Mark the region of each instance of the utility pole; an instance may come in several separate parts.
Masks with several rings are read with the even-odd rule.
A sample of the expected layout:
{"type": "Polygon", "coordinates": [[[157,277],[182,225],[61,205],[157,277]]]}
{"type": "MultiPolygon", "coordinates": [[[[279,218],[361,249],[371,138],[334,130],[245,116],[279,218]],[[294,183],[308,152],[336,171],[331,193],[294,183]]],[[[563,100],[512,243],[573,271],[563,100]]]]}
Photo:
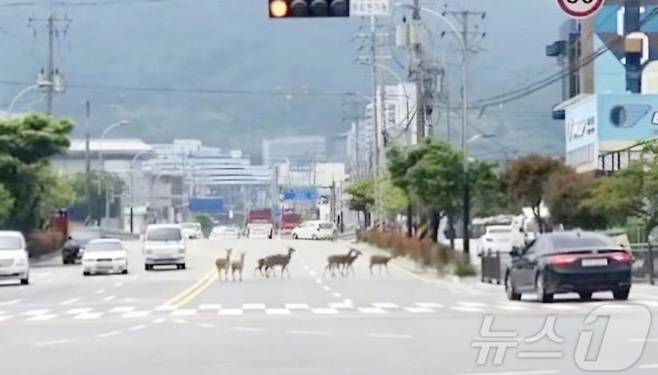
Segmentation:
{"type": "Polygon", "coordinates": [[[91,165],[90,142],[90,102],[91,101],[87,100],[85,106],[86,119],[85,124],[85,190],[87,198],[88,206],[87,223],[92,217],[93,213],[92,209],[91,180],[91,165]]]}
{"type": "Polygon", "coordinates": [[[415,40],[411,40],[411,61],[412,67],[410,73],[410,78],[415,82],[416,90],[416,134],[417,136],[416,143],[420,145],[426,136],[425,127],[425,112],[423,87],[424,77],[424,59],[422,41],[420,36],[421,24],[421,11],[420,0],[414,0],[410,35],[415,35],[415,40]]]}
{"type": "Polygon", "coordinates": [[[46,30],[48,34],[48,48],[47,67],[42,72],[43,79],[51,84],[45,86],[46,94],[46,114],[51,115],[53,110],[53,103],[54,95],[63,90],[59,69],[55,67],[55,39],[61,34],[66,34],[71,21],[66,14],[64,17],[59,17],[54,13],[49,13],[48,17],[44,19],[33,17],[28,18],[28,26],[32,28],[35,35],[37,34],[37,29],[34,24],[43,22],[46,26],[46,30]]]}

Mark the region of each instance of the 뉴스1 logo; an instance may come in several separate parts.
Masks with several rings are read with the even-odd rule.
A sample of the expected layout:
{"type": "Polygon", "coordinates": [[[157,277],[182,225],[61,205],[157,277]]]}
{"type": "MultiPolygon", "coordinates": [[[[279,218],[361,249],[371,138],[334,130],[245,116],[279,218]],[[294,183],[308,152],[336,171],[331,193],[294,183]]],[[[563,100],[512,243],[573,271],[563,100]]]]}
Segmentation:
{"type": "Polygon", "coordinates": [[[606,0],[558,0],[558,3],[561,9],[571,17],[579,19],[586,18],[593,16],[604,4],[606,0]]]}

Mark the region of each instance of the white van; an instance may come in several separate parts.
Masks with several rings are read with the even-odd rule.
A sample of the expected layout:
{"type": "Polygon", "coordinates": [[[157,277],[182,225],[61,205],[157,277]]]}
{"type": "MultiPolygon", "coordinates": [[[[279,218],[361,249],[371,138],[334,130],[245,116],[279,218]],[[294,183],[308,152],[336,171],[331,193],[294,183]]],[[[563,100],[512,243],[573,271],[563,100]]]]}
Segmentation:
{"type": "Polygon", "coordinates": [[[292,231],[292,239],[310,239],[314,240],[325,239],[333,239],[335,235],[335,228],[333,224],[329,222],[317,221],[306,221],[301,224],[292,231]]]}
{"type": "Polygon", "coordinates": [[[0,231],[0,280],[11,279],[18,279],[23,286],[29,284],[29,267],[28,254],[26,248],[26,242],[22,233],[15,231],[0,231]]]}
{"type": "Polygon", "coordinates": [[[186,240],[181,226],[176,224],[160,224],[158,225],[149,225],[143,237],[143,251],[145,263],[145,270],[152,270],[154,266],[165,265],[174,265],[179,269],[186,269],[185,259],[186,251],[186,240]]]}

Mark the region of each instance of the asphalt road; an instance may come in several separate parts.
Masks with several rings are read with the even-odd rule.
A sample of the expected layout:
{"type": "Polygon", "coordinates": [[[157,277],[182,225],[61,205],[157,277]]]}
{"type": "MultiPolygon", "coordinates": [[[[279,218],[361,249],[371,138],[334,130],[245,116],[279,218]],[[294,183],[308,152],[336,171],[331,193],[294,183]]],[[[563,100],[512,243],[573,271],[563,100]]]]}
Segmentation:
{"type": "Polygon", "coordinates": [[[441,279],[414,272],[412,266],[400,259],[391,264],[390,273],[369,275],[366,258],[373,252],[362,246],[366,255],[355,263],[356,276],[336,277],[321,274],[328,254],[347,252],[348,243],[274,240],[192,241],[188,254],[188,270],[144,271],[138,243],[130,243],[129,274],[83,277],[80,265],[63,266],[56,260],[32,265],[32,284],[25,286],[0,283],[0,370],[13,374],[194,374],[448,374],[537,375],[590,373],[591,369],[641,375],[658,372],[658,328],[648,325],[658,310],[658,288],[635,286],[629,302],[612,302],[607,294],[595,295],[595,301],[583,304],[571,296],[543,305],[530,300],[508,303],[500,287],[441,279]],[[273,253],[284,253],[290,244],[295,248],[288,277],[264,278],[254,273],[255,259],[273,253]],[[218,282],[213,261],[232,246],[235,259],[243,251],[247,253],[243,282],[218,282]],[[602,312],[600,319],[585,319],[594,310],[602,312]]]}

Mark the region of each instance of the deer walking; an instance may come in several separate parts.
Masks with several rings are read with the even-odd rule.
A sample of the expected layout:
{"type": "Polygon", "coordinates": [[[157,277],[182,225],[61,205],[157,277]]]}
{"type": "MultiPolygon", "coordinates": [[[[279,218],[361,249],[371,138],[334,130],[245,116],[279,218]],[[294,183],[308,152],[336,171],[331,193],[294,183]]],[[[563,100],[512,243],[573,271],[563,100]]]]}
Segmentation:
{"type": "Polygon", "coordinates": [[[356,249],[350,249],[353,251],[353,255],[349,256],[348,257],[346,261],[342,264],[345,275],[349,275],[351,269],[352,276],[355,276],[355,271],[353,265],[353,264],[360,255],[362,255],[362,252],[356,249]]]}
{"type": "Polygon", "coordinates": [[[332,276],[335,277],[335,270],[338,269],[340,270],[342,263],[343,265],[355,250],[350,248],[347,254],[337,254],[331,255],[327,257],[327,264],[324,269],[323,274],[323,278],[328,270],[330,271],[332,276]]]}
{"type": "Polygon", "coordinates": [[[218,275],[218,279],[221,280],[226,280],[228,279],[228,275],[229,269],[231,265],[230,262],[230,258],[232,250],[232,248],[228,248],[227,250],[226,248],[226,257],[224,258],[220,258],[216,259],[215,264],[217,269],[218,275]],[[224,273],[224,278],[222,278],[222,270],[224,273]]]}
{"type": "Polygon", "coordinates": [[[241,252],[240,255],[240,260],[231,262],[231,272],[233,281],[235,281],[236,279],[235,275],[237,271],[238,275],[239,273],[239,281],[242,281],[242,277],[244,265],[244,262],[246,254],[245,252],[241,252]]]}
{"type": "Polygon", "coordinates": [[[386,268],[387,273],[390,275],[390,272],[388,268],[388,263],[396,256],[394,255],[389,256],[379,255],[372,255],[370,258],[370,262],[369,266],[370,274],[373,275],[373,271],[372,270],[375,265],[379,268],[379,275],[381,275],[381,272],[382,268],[386,268]]]}
{"type": "Polygon", "coordinates": [[[265,258],[259,258],[257,261],[257,265],[254,270],[254,277],[256,274],[257,271],[261,276],[264,276],[263,270],[265,269],[265,258]]]}
{"type": "Polygon", "coordinates": [[[280,265],[281,269],[281,277],[283,278],[285,272],[287,271],[289,278],[290,276],[290,272],[288,268],[292,255],[296,250],[290,247],[287,254],[277,254],[268,256],[264,258],[265,268],[265,276],[269,278],[269,271],[271,270],[275,273],[275,267],[280,265]]]}

